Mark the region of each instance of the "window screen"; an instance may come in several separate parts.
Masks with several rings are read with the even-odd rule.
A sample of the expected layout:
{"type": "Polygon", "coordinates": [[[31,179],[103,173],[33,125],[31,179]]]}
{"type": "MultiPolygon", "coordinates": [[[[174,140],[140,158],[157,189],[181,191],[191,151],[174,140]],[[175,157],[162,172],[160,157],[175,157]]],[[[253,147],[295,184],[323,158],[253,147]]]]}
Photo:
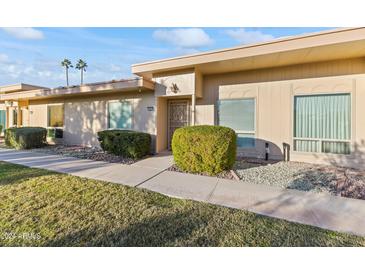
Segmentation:
{"type": "Polygon", "coordinates": [[[63,105],[49,105],[48,108],[48,127],[63,127],[64,125],[64,109],[63,105]]]}
{"type": "Polygon", "coordinates": [[[237,147],[254,147],[255,145],[255,99],[251,98],[249,99],[243,99],[221,100],[218,102],[219,114],[219,125],[226,126],[231,128],[235,130],[237,134],[237,147]]]}
{"type": "Polygon", "coordinates": [[[109,123],[108,127],[110,128],[131,129],[132,127],[132,107],[131,103],[126,101],[127,102],[110,102],[108,106],[108,119],[109,123]]]}

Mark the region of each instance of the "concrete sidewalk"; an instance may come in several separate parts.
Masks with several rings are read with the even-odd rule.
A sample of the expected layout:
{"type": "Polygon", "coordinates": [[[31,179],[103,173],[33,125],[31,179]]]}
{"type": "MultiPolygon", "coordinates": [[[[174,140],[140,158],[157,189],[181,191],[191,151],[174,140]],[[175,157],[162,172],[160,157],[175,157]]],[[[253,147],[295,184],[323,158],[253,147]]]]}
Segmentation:
{"type": "Polygon", "coordinates": [[[28,151],[20,151],[12,149],[0,149],[0,161],[4,161],[34,168],[40,168],[87,178],[100,180],[132,186],[138,185],[162,172],[169,166],[168,161],[172,162],[172,157],[170,156],[160,157],[155,161],[154,166],[150,163],[150,158],[140,161],[138,165],[125,165],[114,163],[110,163],[99,161],[95,161],[70,157],[66,157],[58,155],[54,155],[28,151]]]}
{"type": "Polygon", "coordinates": [[[290,190],[264,185],[250,184],[231,180],[180,173],[170,171],[166,171],[139,186],[150,190],[174,197],[196,200],[238,209],[243,209],[260,214],[295,222],[319,227],[332,230],[350,233],[362,236],[365,236],[365,201],[332,196],[327,194],[320,194],[294,190],[290,190]]]}
{"type": "Polygon", "coordinates": [[[365,201],[338,197],[322,194],[292,190],[287,190],[264,185],[250,184],[224,179],[174,172],[165,170],[172,164],[172,155],[164,155],[157,157],[151,157],[131,165],[114,164],[39,153],[4,149],[0,149],[0,160],[32,167],[40,168],[69,174],[142,188],[157,192],[174,197],[196,200],[229,207],[248,210],[260,214],[337,231],[346,232],[358,235],[365,236],[365,201]]]}

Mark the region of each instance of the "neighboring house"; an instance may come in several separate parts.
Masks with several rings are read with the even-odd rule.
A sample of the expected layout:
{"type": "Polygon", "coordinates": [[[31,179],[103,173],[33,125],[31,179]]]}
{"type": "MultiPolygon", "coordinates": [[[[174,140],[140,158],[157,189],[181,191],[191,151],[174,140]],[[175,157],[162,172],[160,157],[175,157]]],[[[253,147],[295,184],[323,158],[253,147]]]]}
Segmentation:
{"type": "Polygon", "coordinates": [[[63,129],[63,142],[69,144],[98,145],[96,131],[111,128],[133,129],[151,133],[154,139],[153,148],[158,152],[168,149],[174,129],[188,125],[214,124],[229,126],[237,132],[239,154],[251,157],[263,157],[268,152],[271,159],[283,159],[285,150],[291,160],[334,164],[364,168],[365,160],[365,28],[341,29],[291,37],[255,44],[133,65],[132,72],[142,78],[91,84],[67,88],[46,89],[22,85],[0,88],[0,109],[6,109],[6,126],[39,126],[63,129]]]}
{"type": "Polygon", "coordinates": [[[155,120],[154,107],[155,103],[154,90],[154,83],[150,80],[139,78],[88,84],[80,86],[62,87],[52,89],[37,87],[32,88],[28,85],[21,84],[4,87],[0,87],[0,109],[6,109],[6,127],[21,126],[39,126],[57,130],[62,133],[52,137],[57,141],[72,145],[79,144],[93,146],[98,145],[97,132],[106,129],[122,128],[148,132],[155,136],[155,120]]]}

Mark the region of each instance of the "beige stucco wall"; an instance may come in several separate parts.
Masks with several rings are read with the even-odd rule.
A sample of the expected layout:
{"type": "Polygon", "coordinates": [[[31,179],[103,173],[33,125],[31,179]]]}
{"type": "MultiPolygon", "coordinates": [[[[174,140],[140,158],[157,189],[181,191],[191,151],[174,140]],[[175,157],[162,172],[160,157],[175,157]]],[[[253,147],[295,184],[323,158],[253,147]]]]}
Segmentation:
{"type": "Polygon", "coordinates": [[[293,129],[292,125],[293,113],[293,99],[296,94],[311,94],[324,93],[347,92],[351,93],[353,118],[352,123],[352,140],[353,152],[351,156],[328,154],[291,152],[291,160],[344,165],[361,167],[365,168],[365,124],[362,119],[365,115],[365,109],[362,104],[365,100],[365,58],[326,62],[314,64],[306,64],[280,68],[204,76],[203,98],[197,100],[196,113],[196,124],[217,124],[217,110],[216,103],[218,99],[255,97],[256,101],[256,136],[257,140],[255,149],[241,149],[240,153],[247,156],[264,157],[265,153],[265,142],[269,142],[271,158],[281,158],[283,143],[288,143],[293,149],[293,129]]]}
{"type": "Polygon", "coordinates": [[[156,96],[167,96],[171,97],[175,96],[190,95],[194,94],[195,88],[195,75],[194,71],[189,70],[187,71],[181,71],[171,72],[164,74],[160,74],[154,75],[153,79],[156,83],[155,88],[155,92],[156,96]],[[176,85],[177,89],[176,93],[173,90],[173,85],[176,85]]]}
{"type": "Polygon", "coordinates": [[[155,98],[152,92],[134,92],[130,93],[124,93],[102,96],[71,98],[55,100],[29,101],[29,117],[30,125],[37,126],[47,127],[47,105],[64,103],[64,135],[63,142],[69,145],[78,144],[92,146],[98,146],[97,132],[101,130],[107,129],[108,122],[107,113],[107,106],[109,101],[122,100],[127,100],[131,102],[133,107],[132,129],[145,132],[152,134],[154,143],[156,133],[155,120],[155,114],[156,110],[155,103],[155,98]],[[155,110],[149,111],[146,107],[153,106],[155,110]]]}
{"type": "Polygon", "coordinates": [[[46,127],[47,127],[47,101],[43,101],[41,102],[37,102],[33,104],[34,103],[30,102],[29,109],[29,125],[33,126],[46,127]]]}
{"type": "Polygon", "coordinates": [[[7,113],[7,117],[8,125],[6,126],[10,127],[14,126],[13,123],[13,107],[9,107],[7,113]]]}
{"type": "Polygon", "coordinates": [[[168,111],[167,98],[161,97],[156,97],[156,104],[157,108],[156,117],[156,130],[158,138],[156,140],[156,151],[159,152],[166,150],[168,141],[167,137],[168,131],[168,121],[167,123],[168,115],[168,111]]]}
{"type": "Polygon", "coordinates": [[[21,109],[22,125],[23,126],[30,126],[29,108],[27,107],[22,107],[21,109]]]}

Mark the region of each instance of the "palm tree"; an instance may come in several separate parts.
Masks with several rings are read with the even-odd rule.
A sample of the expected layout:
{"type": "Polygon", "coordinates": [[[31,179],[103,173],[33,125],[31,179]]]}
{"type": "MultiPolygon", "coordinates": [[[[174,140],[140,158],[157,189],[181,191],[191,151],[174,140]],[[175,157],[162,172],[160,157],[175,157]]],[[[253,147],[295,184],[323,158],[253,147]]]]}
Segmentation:
{"type": "Polygon", "coordinates": [[[73,67],[70,60],[69,60],[65,58],[61,63],[62,66],[65,67],[66,77],[67,86],[68,88],[69,84],[68,69],[71,67],[73,67]]]}
{"type": "Polygon", "coordinates": [[[81,74],[81,86],[83,83],[83,72],[86,71],[87,63],[81,59],[79,59],[78,63],[76,65],[76,69],[80,70],[81,74]]]}

